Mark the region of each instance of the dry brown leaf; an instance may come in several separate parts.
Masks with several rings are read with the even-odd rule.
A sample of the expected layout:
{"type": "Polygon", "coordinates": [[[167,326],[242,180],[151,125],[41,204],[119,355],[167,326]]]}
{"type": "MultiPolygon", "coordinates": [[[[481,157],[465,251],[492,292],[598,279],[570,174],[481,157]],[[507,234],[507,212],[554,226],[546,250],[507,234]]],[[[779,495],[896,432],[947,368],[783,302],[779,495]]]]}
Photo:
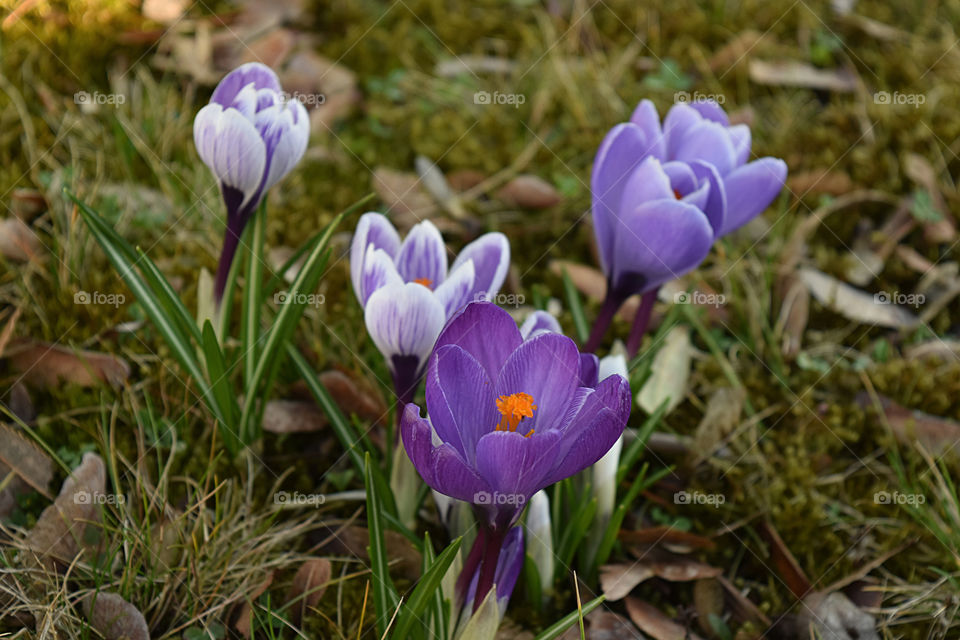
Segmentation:
{"type": "Polygon", "coordinates": [[[690,372],[693,349],[691,345],[688,328],[679,326],[670,330],[654,358],[651,368],[651,374],[636,396],[636,403],[648,414],[653,414],[663,403],[667,401],[667,415],[685,399],[690,372]]]}
{"type": "Polygon", "coordinates": [[[797,599],[801,599],[810,592],[812,585],[797,561],[771,522],[765,520],[761,526],[761,530],[770,545],[771,557],[781,579],[797,599]]]}
{"type": "Polygon", "coordinates": [[[264,409],[263,420],[263,429],[268,432],[278,434],[315,432],[321,430],[327,426],[328,420],[315,404],[307,401],[278,399],[268,401],[264,409]]]}
{"type": "Polygon", "coordinates": [[[934,206],[941,216],[939,221],[924,222],[924,235],[927,241],[935,244],[953,242],[957,234],[951,211],[944,199],[937,178],[935,170],[926,158],[914,153],[906,153],[901,162],[904,172],[908,177],[930,195],[934,206]]]}
{"type": "MultiPolygon", "coordinates": [[[[936,456],[940,456],[954,449],[960,441],[960,423],[918,411],[911,410],[886,397],[881,397],[880,402],[887,420],[896,439],[903,444],[912,445],[915,441],[936,456]]],[[[870,402],[870,397],[862,393],[858,397],[858,401],[865,406],[870,402]]]]}
{"type": "Polygon", "coordinates": [[[539,177],[534,175],[523,174],[511,180],[496,193],[497,198],[509,205],[523,208],[534,209],[548,208],[562,202],[563,198],[553,185],[539,177]]]}
{"type": "Polygon", "coordinates": [[[799,609],[799,626],[797,630],[801,637],[815,637],[833,640],[879,640],[875,619],[852,603],[845,595],[839,592],[830,593],[814,592],[804,598],[804,606],[799,609]]]}
{"type": "Polygon", "coordinates": [[[709,457],[722,445],[724,441],[735,429],[739,423],[745,399],[745,392],[740,388],[721,387],[714,391],[708,401],[705,412],[694,432],[693,441],[693,450],[697,452],[697,457],[693,463],[694,467],[701,461],[709,457]]]}
{"type": "Polygon", "coordinates": [[[340,370],[328,370],[319,375],[320,381],[333,398],[342,412],[348,416],[355,415],[365,422],[378,423],[386,418],[387,408],[381,396],[367,389],[363,389],[351,378],[340,370]]]}
{"type": "Polygon", "coordinates": [[[688,630],[668,617],[651,604],[634,597],[628,597],[625,602],[627,611],[630,618],[641,630],[656,640],[701,640],[700,636],[688,630]]]}
{"type": "Polygon", "coordinates": [[[769,618],[730,581],[723,576],[718,576],[716,579],[726,592],[731,607],[735,616],[742,621],[752,621],[761,625],[765,628],[770,626],[771,622],[769,618]]]}
{"type": "MultiPolygon", "coordinates": [[[[627,618],[600,607],[590,612],[585,618],[588,628],[587,639],[592,640],[642,640],[635,628],[627,618]]],[[[579,628],[575,624],[571,629],[574,633],[571,639],[580,640],[579,628]]]]}
{"type": "Polygon", "coordinates": [[[287,92],[304,96],[310,116],[312,131],[329,131],[337,121],[348,116],[359,102],[361,95],[357,87],[357,78],[355,73],[342,65],[311,51],[301,51],[292,57],[280,74],[281,83],[287,92]]]}
{"type": "Polygon", "coordinates": [[[239,60],[240,64],[248,62],[259,62],[273,68],[279,68],[291,53],[296,42],[296,33],[289,29],[278,27],[251,42],[247,42],[240,46],[241,54],[239,60]]]}
{"type": "Polygon", "coordinates": [[[654,576],[653,570],[648,566],[637,563],[631,564],[621,564],[605,565],[600,568],[600,583],[601,589],[607,601],[616,601],[628,596],[637,585],[654,576]]]}
{"type": "Polygon", "coordinates": [[[787,181],[787,186],[790,191],[801,197],[808,194],[826,194],[836,196],[842,195],[853,190],[854,186],[852,181],[847,173],[838,170],[823,169],[795,173],[787,181]]]}
{"type": "Polygon", "coordinates": [[[471,169],[462,169],[451,172],[447,176],[447,180],[450,187],[456,191],[462,192],[472,188],[482,183],[487,177],[484,173],[471,169]]]}
{"type": "Polygon", "coordinates": [[[633,531],[622,529],[618,535],[619,540],[625,544],[636,545],[648,545],[661,544],[675,552],[688,552],[694,549],[702,549],[709,550],[715,548],[715,543],[708,538],[692,533],[663,525],[633,531]]]}
{"type": "Polygon", "coordinates": [[[81,463],[64,482],[60,492],[53,504],[44,509],[33,528],[29,531],[25,539],[25,546],[36,554],[46,567],[53,568],[58,562],[67,565],[83,550],[84,533],[87,527],[96,527],[100,519],[100,505],[97,498],[105,496],[106,470],[103,460],[95,453],[85,453],[81,463]]]}
{"type": "Polygon", "coordinates": [[[390,213],[394,214],[399,218],[397,222],[407,226],[411,226],[420,220],[431,216],[436,212],[437,206],[430,195],[423,190],[418,177],[415,173],[401,172],[381,167],[374,170],[373,175],[373,188],[385,205],[390,213]]]}
{"type": "Polygon", "coordinates": [[[253,611],[252,605],[270,586],[274,579],[274,572],[270,571],[266,576],[250,593],[245,596],[233,627],[244,637],[249,638],[250,636],[253,611]]]}
{"type": "Polygon", "coordinates": [[[637,562],[606,565],[600,568],[600,579],[601,587],[608,600],[613,601],[624,598],[639,584],[653,577],[657,577],[672,582],[684,582],[717,577],[722,573],[721,569],[702,563],[691,558],[674,554],[657,549],[651,549],[639,555],[637,562]]]}
{"type": "Polygon", "coordinates": [[[736,35],[726,44],[714,53],[709,62],[710,70],[725,72],[748,58],[749,54],[755,50],[766,38],[765,34],[755,30],[748,29],[736,35]]]}
{"type": "Polygon", "coordinates": [[[331,563],[326,558],[314,558],[305,561],[295,575],[285,601],[290,605],[287,610],[290,611],[292,622],[298,627],[308,609],[316,606],[326,589],[326,585],[330,581],[332,570],[331,563]]]}
{"type": "Polygon", "coordinates": [[[785,358],[790,361],[794,360],[801,350],[803,335],[807,325],[809,314],[810,295],[807,286],[794,276],[785,277],[786,289],[777,324],[777,330],[781,335],[781,350],[785,358]]]}
{"type": "Polygon", "coordinates": [[[821,69],[805,63],[794,61],[783,61],[771,62],[759,60],[749,60],[749,73],[751,80],[759,84],[779,86],[789,86],[832,91],[837,92],[854,92],[858,86],[858,79],[854,73],[846,69],[821,69]]]}
{"type": "Polygon", "coordinates": [[[101,592],[89,595],[83,599],[83,608],[91,627],[101,634],[106,640],[149,640],[150,636],[148,626],[142,613],[134,606],[115,593],[107,592],[101,592]]]}
{"type": "MultiPolygon", "coordinates": [[[[404,577],[413,580],[419,579],[422,562],[422,557],[419,551],[412,545],[408,539],[398,532],[389,529],[384,531],[386,554],[391,564],[391,571],[395,571],[404,577]]],[[[369,562],[367,548],[369,544],[369,533],[365,527],[349,526],[336,531],[336,535],[331,537],[327,547],[330,552],[336,554],[347,554],[358,558],[364,562],[369,562]]]]}
{"type": "Polygon", "coordinates": [[[24,221],[17,217],[0,219],[0,256],[10,261],[19,262],[35,261],[39,259],[42,249],[42,244],[32,229],[24,221]]]}
{"type": "Polygon", "coordinates": [[[32,489],[49,498],[47,487],[53,477],[53,463],[49,456],[36,445],[22,436],[10,426],[0,422],[0,479],[3,483],[0,493],[0,517],[7,517],[16,505],[16,497],[32,489]],[[7,480],[9,474],[13,475],[7,480]]]}
{"type": "Polygon", "coordinates": [[[8,358],[13,369],[22,374],[25,381],[35,386],[44,388],[55,387],[65,382],[89,387],[96,386],[105,382],[115,386],[120,386],[130,377],[130,365],[123,359],[112,355],[89,351],[74,350],[50,343],[22,339],[10,342],[3,357],[8,358]]]}
{"type": "MultiPolygon", "coordinates": [[[[602,272],[596,268],[564,260],[552,260],[549,265],[549,270],[559,277],[566,271],[575,287],[579,292],[595,302],[602,302],[606,293],[606,279],[602,272]]],[[[636,295],[627,299],[617,313],[617,317],[627,322],[632,322],[639,307],[640,301],[640,296],[636,295]]]]}
{"type": "Polygon", "coordinates": [[[46,199],[39,191],[33,189],[19,188],[13,191],[11,195],[11,209],[15,216],[26,223],[28,223],[42,213],[47,210],[48,206],[46,199]]]}
{"type": "Polygon", "coordinates": [[[710,622],[711,617],[722,617],[724,609],[724,590],[717,579],[713,578],[699,579],[694,583],[693,594],[694,605],[697,612],[697,621],[702,631],[709,635],[713,635],[713,628],[710,622]]]}
{"type": "Polygon", "coordinates": [[[919,319],[913,314],[897,304],[885,303],[883,294],[870,294],[838,280],[833,277],[812,268],[804,268],[799,270],[800,277],[816,300],[832,311],[856,322],[900,329],[915,327],[919,319]]]}

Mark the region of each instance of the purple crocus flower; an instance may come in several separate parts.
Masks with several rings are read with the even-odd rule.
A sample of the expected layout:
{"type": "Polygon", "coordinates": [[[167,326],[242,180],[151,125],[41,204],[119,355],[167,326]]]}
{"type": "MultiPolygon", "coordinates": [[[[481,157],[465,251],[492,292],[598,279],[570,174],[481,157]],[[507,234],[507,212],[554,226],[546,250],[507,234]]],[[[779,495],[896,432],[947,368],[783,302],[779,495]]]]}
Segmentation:
{"type": "Polygon", "coordinates": [[[215,89],[209,103],[198,112],[194,122],[194,140],[200,157],[218,179],[227,211],[227,229],[216,278],[215,293],[217,303],[221,300],[228,273],[243,230],[269,188],[281,180],[301,158],[306,148],[309,135],[309,121],[305,108],[298,100],[284,100],[278,78],[271,69],[260,63],[247,63],[227,74],[215,89]]]}
{"type": "Polygon", "coordinates": [[[506,277],[510,257],[509,242],[503,234],[496,232],[485,234],[466,246],[448,269],[447,249],[437,228],[427,220],[414,226],[402,242],[396,230],[384,215],[373,212],[361,216],[352,242],[350,258],[353,287],[358,299],[365,310],[365,322],[371,337],[388,362],[397,394],[403,404],[409,401],[422,375],[437,338],[449,318],[471,301],[491,298],[497,294],[506,277]]]}
{"type": "Polygon", "coordinates": [[[747,125],[731,125],[723,109],[713,101],[674,105],[661,125],[655,106],[646,99],[636,109],[629,122],[618,125],[609,132],[598,150],[592,173],[593,221],[601,262],[608,281],[607,296],[585,350],[595,350],[613,315],[629,295],[646,294],[627,351],[632,355],[649,318],[655,291],[664,283],[694,269],[705,258],[714,240],[741,227],[767,207],[781,190],[788,170],[782,160],[769,157],[750,162],[751,134],[747,125]]]}
{"type": "Polygon", "coordinates": [[[483,529],[482,550],[471,554],[463,570],[469,574],[479,570],[477,597],[481,601],[493,582],[496,563],[504,538],[534,493],[593,464],[618,440],[629,416],[631,401],[627,380],[614,375],[599,383],[595,374],[585,374],[577,347],[570,338],[548,330],[532,332],[526,341],[509,314],[492,303],[471,303],[442,331],[428,365],[426,380],[426,405],[430,420],[421,417],[417,405],[407,404],[400,423],[404,446],[415,468],[433,490],[472,503],[478,521],[483,529]]]}

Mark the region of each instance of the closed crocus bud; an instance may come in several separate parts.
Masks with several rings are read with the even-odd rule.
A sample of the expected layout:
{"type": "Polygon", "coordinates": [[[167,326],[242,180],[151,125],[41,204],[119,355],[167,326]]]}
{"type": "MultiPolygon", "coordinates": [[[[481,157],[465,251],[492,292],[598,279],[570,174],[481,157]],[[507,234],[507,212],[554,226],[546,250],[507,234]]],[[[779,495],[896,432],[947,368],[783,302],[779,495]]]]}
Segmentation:
{"type": "MultiPolygon", "coordinates": [[[[598,504],[597,511],[597,519],[605,527],[612,513],[614,507],[616,494],[616,480],[623,443],[622,434],[610,449],[592,468],[592,486],[598,504]]],[[[626,358],[622,351],[622,345],[618,344],[620,352],[611,354],[601,359],[599,363],[599,379],[603,380],[613,375],[618,375],[629,381],[626,358]]]]}
{"type": "Polygon", "coordinates": [[[542,490],[533,495],[529,504],[525,524],[527,547],[527,553],[533,561],[539,574],[541,589],[544,594],[551,593],[553,584],[555,567],[553,549],[549,499],[546,492],[542,490]]]}
{"type": "Polygon", "coordinates": [[[487,299],[497,294],[506,276],[510,257],[509,243],[503,233],[487,233],[466,246],[449,268],[446,248],[439,230],[428,220],[414,226],[403,240],[385,216],[371,211],[361,217],[352,241],[350,255],[352,284],[358,300],[365,309],[365,323],[372,339],[385,358],[393,376],[395,390],[402,403],[408,402],[423,373],[438,336],[448,320],[472,300],[487,299]]]}
{"type": "Polygon", "coordinates": [[[194,140],[199,156],[217,178],[227,210],[227,228],[215,284],[215,296],[218,304],[222,297],[228,273],[242,232],[269,188],[281,180],[303,156],[309,137],[309,120],[302,104],[296,100],[285,100],[277,76],[271,69],[260,63],[247,63],[227,74],[215,89],[209,103],[198,112],[194,122],[194,140]]]}

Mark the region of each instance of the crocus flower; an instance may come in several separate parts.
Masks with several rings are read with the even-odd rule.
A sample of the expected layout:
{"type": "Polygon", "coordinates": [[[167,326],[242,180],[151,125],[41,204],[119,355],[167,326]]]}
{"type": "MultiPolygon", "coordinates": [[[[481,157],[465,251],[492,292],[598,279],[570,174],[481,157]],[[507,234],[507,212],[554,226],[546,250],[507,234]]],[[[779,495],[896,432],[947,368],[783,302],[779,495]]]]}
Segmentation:
{"type": "Polygon", "coordinates": [[[309,121],[305,108],[298,100],[284,100],[278,78],[271,69],[260,63],[247,63],[232,71],[223,78],[214,91],[209,104],[199,111],[194,122],[194,141],[200,157],[216,176],[227,210],[227,228],[215,284],[216,302],[221,300],[230,267],[242,232],[269,188],[281,180],[298,163],[306,148],[309,135],[309,121]]]}
{"type": "MultiPolygon", "coordinates": [[[[615,312],[630,295],[652,293],[661,285],[694,269],[706,256],[714,240],[742,226],[768,206],[781,190],[787,173],[784,161],[769,157],[750,162],[751,134],[747,125],[731,125],[723,109],[714,102],[703,101],[674,105],[661,126],[657,110],[647,99],[639,104],[630,121],[616,126],[607,135],[597,153],[592,174],[593,220],[602,266],[608,280],[607,296],[586,348],[594,351],[615,312]]],[[[647,295],[638,317],[637,333],[644,333],[654,297],[647,295]]],[[[627,350],[632,355],[638,339],[632,335],[627,350]]]]}
{"type": "Polygon", "coordinates": [[[497,294],[506,276],[510,258],[509,243],[502,233],[487,233],[465,247],[448,270],[447,250],[440,233],[430,221],[423,221],[414,226],[403,241],[386,217],[378,213],[367,213],[361,217],[352,241],[350,259],[353,288],[365,312],[365,322],[370,336],[386,359],[392,375],[396,392],[403,403],[408,402],[423,373],[435,342],[448,319],[472,300],[489,299],[497,294]]]}
{"type": "Polygon", "coordinates": [[[538,332],[525,341],[510,314],[489,302],[472,302],[446,326],[429,361],[426,379],[426,405],[431,421],[421,417],[419,407],[409,403],[402,414],[401,429],[405,449],[425,482],[439,493],[472,503],[482,531],[484,549],[469,557],[464,572],[479,571],[478,596],[480,600],[493,583],[496,561],[506,533],[517,521],[526,503],[536,492],[593,464],[610,448],[622,433],[630,411],[631,400],[627,380],[615,375],[597,384],[596,375],[584,386],[580,354],[571,338],[548,331],[538,332]],[[435,431],[439,443],[432,442],[435,431]]]}

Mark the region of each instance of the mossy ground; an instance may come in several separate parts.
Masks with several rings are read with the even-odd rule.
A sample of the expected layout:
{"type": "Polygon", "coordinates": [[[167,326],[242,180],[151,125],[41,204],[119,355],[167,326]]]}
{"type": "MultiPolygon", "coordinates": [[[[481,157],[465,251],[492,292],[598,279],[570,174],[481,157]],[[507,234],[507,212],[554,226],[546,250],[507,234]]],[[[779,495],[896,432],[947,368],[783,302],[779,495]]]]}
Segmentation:
{"type": "MultiPolygon", "coordinates": [[[[372,168],[410,171],[418,154],[436,160],[445,172],[473,168],[489,175],[510,165],[532,143],[538,148],[525,168],[559,187],[565,202],[542,212],[518,211],[487,202],[468,205],[480,228],[503,230],[511,239],[518,291],[530,297],[534,286],[562,299],[561,281],[547,267],[553,257],[593,263],[587,219],[590,167],[598,141],[643,98],[651,98],[663,113],[679,90],[724,96],[728,111],[751,110],[755,154],[784,157],[792,175],[826,169],[850,177],[850,189],[872,189],[899,200],[919,189],[903,169],[906,153],[919,154],[934,168],[949,210],[958,209],[960,62],[954,26],[960,23],[960,2],[858,2],[856,12],[890,27],[882,38],[821,2],[648,2],[533,2],[409,0],[405,2],[313,2],[297,26],[317,37],[317,51],[357,72],[364,99],[360,108],[330,131],[315,131],[312,144],[331,153],[310,156],[271,194],[268,245],[296,245],[370,190],[372,168]],[[853,68],[862,84],[849,94],[756,84],[749,79],[747,59],[794,59],[825,68],[853,68]],[[455,56],[486,55],[513,61],[513,73],[437,77],[434,66],[455,56]],[[764,35],[744,59],[710,65],[720,51],[749,29],[764,35]],[[527,100],[520,107],[475,105],[474,91],[521,93],[527,100]],[[872,92],[881,90],[926,96],[919,106],[876,104],[872,92]]],[[[121,36],[147,28],[132,2],[63,0],[42,3],[4,31],[0,47],[0,189],[6,206],[14,189],[39,189],[50,205],[37,224],[51,256],[35,265],[5,265],[0,278],[0,301],[23,309],[16,335],[119,353],[134,363],[131,387],[121,392],[64,387],[34,392],[40,437],[65,457],[105,445],[102,406],[117,406],[116,445],[129,456],[137,452],[137,419],[124,394],[150,395],[159,414],[176,426],[181,447],[172,457],[175,474],[203,475],[214,430],[150,324],[131,334],[105,334],[106,328],[144,316],[60,193],[66,186],[99,208],[127,239],[144,247],[195,309],[197,270],[214,268],[221,232],[219,195],[192,147],[191,120],[210,89],[149,67],[152,51],[121,36]],[[123,93],[126,103],[85,114],[72,100],[77,90],[123,93]],[[76,290],[128,293],[121,307],[73,305],[76,290]]],[[[726,319],[708,328],[762,421],[730,443],[736,454],[731,468],[712,465],[692,475],[696,487],[729,496],[723,507],[642,512],[655,519],[679,517],[700,533],[747,519],[745,527],[721,536],[710,563],[741,568],[736,580],[773,617],[794,602],[782,582],[769,571],[766,547],[749,525],[768,518],[818,588],[831,583],[907,541],[914,542],[885,563],[880,576],[892,592],[880,617],[887,636],[925,637],[945,633],[937,602],[950,611],[960,594],[953,580],[910,603],[906,597],[958,571],[958,536],[939,541],[927,524],[957,507],[933,485],[936,474],[914,449],[896,443],[883,417],[855,399],[864,389],[934,415],[960,421],[960,363],[907,360],[903,348],[922,339],[951,337],[960,303],[951,302],[917,332],[900,332],[854,324],[813,302],[802,343],[811,360],[787,361],[773,335],[781,301],[773,288],[782,252],[801,220],[830,199],[816,190],[785,192],[763,217],[766,224],[724,240],[697,274],[727,296],[726,319]],[[929,498],[919,514],[873,502],[873,494],[906,483],[929,498]]],[[[322,369],[336,364],[362,376],[389,398],[386,370],[363,330],[361,313],[349,289],[346,260],[335,260],[321,285],[327,302],[303,320],[296,339],[322,369]]],[[[326,474],[340,454],[306,437],[268,437],[263,449],[270,476],[292,469],[285,486],[311,492],[357,487],[360,479],[326,474]]],[[[891,213],[890,206],[857,203],[826,219],[810,240],[808,264],[841,278],[862,223],[879,227],[891,213]]],[[[664,420],[662,430],[692,435],[711,391],[732,383],[713,355],[696,361],[688,400],[664,420]]],[[[918,277],[894,254],[864,290],[914,291],[918,277]]],[[[956,262],[953,243],[929,244],[918,228],[901,241],[934,262],[956,262]]],[[[323,601],[328,613],[343,607],[351,621],[362,597],[361,580],[347,581],[342,603],[323,601]]],[[[223,460],[215,468],[220,477],[241,477],[244,473],[223,460]]],[[[43,505],[37,500],[25,509],[26,523],[43,505]]],[[[694,334],[694,345],[709,354],[702,334],[694,334]]],[[[268,496],[268,481],[254,489],[260,500],[268,496]]],[[[0,363],[4,383],[17,376],[0,363]]],[[[455,248],[469,235],[447,237],[455,248]]],[[[687,603],[663,601],[669,610],[687,603]]],[[[174,615],[162,628],[177,628],[174,615]]]]}

